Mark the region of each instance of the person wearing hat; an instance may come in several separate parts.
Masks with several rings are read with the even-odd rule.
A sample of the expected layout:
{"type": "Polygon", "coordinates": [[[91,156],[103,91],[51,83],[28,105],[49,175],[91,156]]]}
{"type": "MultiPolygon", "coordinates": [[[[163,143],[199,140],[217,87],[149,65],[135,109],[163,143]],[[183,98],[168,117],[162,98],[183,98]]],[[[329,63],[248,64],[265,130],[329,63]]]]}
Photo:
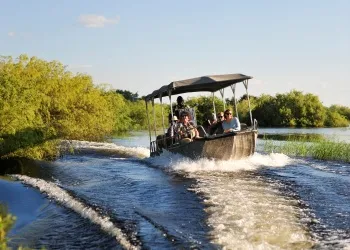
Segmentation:
{"type": "Polygon", "coordinates": [[[199,133],[197,129],[190,123],[190,117],[189,112],[184,111],[181,113],[181,117],[180,122],[177,128],[177,132],[181,139],[180,143],[186,143],[191,142],[194,138],[199,137],[199,133]]]}
{"type": "Polygon", "coordinates": [[[177,124],[178,120],[177,116],[173,116],[173,118],[171,122],[170,121],[170,126],[167,131],[167,136],[174,138],[172,137],[174,137],[176,132],[177,132],[177,124]]]}

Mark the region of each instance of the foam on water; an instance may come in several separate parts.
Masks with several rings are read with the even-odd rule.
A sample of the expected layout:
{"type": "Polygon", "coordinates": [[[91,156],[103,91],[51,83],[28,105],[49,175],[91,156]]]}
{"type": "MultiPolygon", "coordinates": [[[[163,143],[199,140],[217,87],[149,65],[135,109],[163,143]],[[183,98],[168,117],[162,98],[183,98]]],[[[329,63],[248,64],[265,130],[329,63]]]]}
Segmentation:
{"type": "Polygon", "coordinates": [[[121,246],[126,249],[139,249],[139,247],[132,245],[124,234],[121,229],[114,225],[108,216],[102,216],[92,208],[87,206],[81,202],[75,199],[64,190],[55,184],[41,179],[33,178],[27,176],[21,175],[11,175],[24,183],[39,189],[40,191],[45,193],[51,198],[68,208],[71,209],[83,217],[88,219],[92,222],[100,226],[102,230],[111,235],[114,236],[121,246]]]}
{"type": "Polygon", "coordinates": [[[162,166],[171,171],[184,173],[189,177],[195,179],[198,183],[191,189],[203,197],[208,216],[207,223],[211,229],[210,235],[213,243],[221,246],[225,249],[301,249],[313,247],[314,243],[304,225],[300,220],[303,212],[298,205],[298,201],[286,197],[281,194],[276,183],[269,183],[254,175],[249,173],[263,167],[284,167],[295,160],[283,154],[273,154],[265,155],[256,153],[252,156],[241,160],[222,161],[206,159],[192,160],[178,155],[166,154],[160,157],[152,158],[152,164],[162,166]]]}
{"type": "Polygon", "coordinates": [[[61,142],[61,147],[67,150],[68,149],[72,148],[79,151],[80,150],[93,150],[97,152],[113,153],[118,154],[125,156],[131,157],[144,158],[149,157],[150,153],[148,148],[140,147],[128,147],[117,145],[113,143],[99,142],[84,141],[72,140],[66,140],[61,142]]]}
{"type": "Polygon", "coordinates": [[[197,172],[236,172],[246,170],[255,170],[262,167],[283,167],[293,162],[294,160],[283,154],[276,153],[272,153],[267,155],[256,153],[252,156],[241,160],[232,160],[226,161],[202,158],[201,159],[193,160],[185,157],[179,154],[173,154],[167,151],[165,151],[162,155],[158,157],[151,158],[145,159],[151,164],[172,171],[183,171],[188,173],[197,172]]]}
{"type": "Polygon", "coordinates": [[[207,175],[201,174],[191,175],[191,177],[196,178],[198,182],[193,191],[201,194],[204,198],[208,219],[207,223],[212,229],[211,234],[213,242],[228,249],[287,249],[291,248],[296,249],[303,249],[311,247],[313,244],[311,237],[304,226],[300,221],[302,211],[298,206],[298,201],[286,198],[282,195],[274,185],[265,182],[261,179],[234,173],[228,174],[221,173],[207,175]]]}

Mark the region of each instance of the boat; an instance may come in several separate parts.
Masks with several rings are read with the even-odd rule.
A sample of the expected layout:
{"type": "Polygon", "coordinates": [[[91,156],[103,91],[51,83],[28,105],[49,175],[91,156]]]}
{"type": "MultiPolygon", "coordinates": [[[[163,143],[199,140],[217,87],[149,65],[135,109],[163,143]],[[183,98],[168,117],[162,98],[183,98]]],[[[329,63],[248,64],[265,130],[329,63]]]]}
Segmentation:
{"type": "MultiPolygon", "coordinates": [[[[192,159],[205,158],[223,160],[235,160],[244,158],[253,155],[255,151],[258,132],[258,122],[252,116],[248,90],[248,80],[253,77],[241,74],[226,74],[224,75],[216,75],[204,76],[185,80],[175,81],[161,87],[155,90],[144,98],[146,106],[148,122],[150,142],[150,153],[151,157],[160,155],[165,150],[175,153],[181,154],[192,159]],[[250,112],[250,126],[242,123],[241,130],[215,135],[210,135],[205,132],[201,126],[197,126],[196,120],[192,121],[202,133],[200,137],[196,138],[185,143],[181,142],[181,138],[170,138],[166,133],[157,135],[154,101],[159,98],[161,105],[163,97],[169,97],[171,110],[171,118],[174,114],[174,112],[171,99],[173,95],[196,92],[211,92],[213,99],[213,105],[214,113],[216,114],[214,99],[216,92],[220,92],[225,108],[224,95],[224,89],[230,87],[233,93],[233,97],[236,114],[238,117],[236,97],[236,84],[242,83],[245,88],[250,112]],[[154,124],[150,125],[149,104],[152,103],[154,124]],[[152,140],[152,126],[154,130],[154,140],[152,140]]],[[[164,113],[162,104],[163,131],[165,131],[164,113]]]]}

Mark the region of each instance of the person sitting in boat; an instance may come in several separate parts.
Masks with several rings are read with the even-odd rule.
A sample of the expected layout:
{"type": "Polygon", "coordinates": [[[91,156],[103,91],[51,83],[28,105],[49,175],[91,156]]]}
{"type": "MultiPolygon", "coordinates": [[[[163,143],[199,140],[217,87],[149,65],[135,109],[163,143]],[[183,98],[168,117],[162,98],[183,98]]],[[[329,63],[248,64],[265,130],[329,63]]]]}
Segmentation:
{"type": "MultiPolygon", "coordinates": [[[[187,105],[185,105],[184,100],[182,96],[178,96],[177,99],[177,101],[175,105],[173,106],[174,116],[180,117],[181,119],[180,113],[181,115],[181,112],[185,111],[189,111],[190,107],[187,105]]],[[[170,121],[171,121],[172,115],[170,112],[168,116],[169,120],[170,121]]]]}
{"type": "Polygon", "coordinates": [[[167,131],[167,136],[172,137],[174,137],[176,132],[177,132],[178,119],[177,116],[173,116],[173,117],[172,121],[169,121],[170,125],[170,126],[167,131]]]}
{"type": "Polygon", "coordinates": [[[217,120],[216,119],[215,114],[208,112],[210,113],[206,113],[204,117],[205,117],[205,120],[203,124],[203,128],[205,129],[206,133],[210,133],[210,129],[215,123],[216,125],[217,120]]]}
{"type": "Polygon", "coordinates": [[[173,116],[173,119],[171,120],[169,120],[170,125],[167,131],[166,135],[167,141],[167,145],[170,146],[172,144],[176,142],[177,138],[176,139],[177,132],[178,120],[177,116],[173,116]]]}
{"type": "Polygon", "coordinates": [[[216,118],[217,118],[216,122],[211,125],[209,132],[210,135],[222,134],[224,131],[222,127],[222,123],[224,120],[224,112],[218,112],[216,118]]]}
{"type": "Polygon", "coordinates": [[[225,119],[222,123],[222,127],[224,131],[224,133],[232,132],[241,130],[241,126],[239,121],[237,117],[233,117],[232,114],[231,110],[227,109],[224,113],[224,117],[225,119]]]}
{"type": "Polygon", "coordinates": [[[181,110],[182,111],[184,111],[190,108],[189,107],[188,105],[185,105],[184,100],[182,96],[178,96],[177,99],[177,103],[173,109],[176,116],[180,117],[181,110]]]}
{"type": "Polygon", "coordinates": [[[189,122],[190,120],[190,116],[188,112],[184,111],[181,113],[181,117],[180,122],[178,126],[177,132],[181,139],[181,142],[189,142],[193,140],[194,138],[199,137],[199,134],[197,129],[189,122]]]}

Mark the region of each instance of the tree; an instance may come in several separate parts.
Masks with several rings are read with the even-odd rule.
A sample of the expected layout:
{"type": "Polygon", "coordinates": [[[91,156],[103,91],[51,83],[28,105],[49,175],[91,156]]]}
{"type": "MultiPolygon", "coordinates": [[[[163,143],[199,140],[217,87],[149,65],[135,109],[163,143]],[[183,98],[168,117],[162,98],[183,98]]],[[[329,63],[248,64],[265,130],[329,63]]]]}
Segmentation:
{"type": "Polygon", "coordinates": [[[134,102],[139,100],[140,99],[137,92],[135,93],[133,93],[127,90],[123,90],[117,89],[116,92],[117,93],[122,95],[126,100],[134,102]]]}
{"type": "MultiPolygon", "coordinates": [[[[213,103],[212,97],[206,96],[201,96],[197,97],[191,97],[187,99],[185,103],[189,106],[196,109],[196,116],[198,124],[204,124],[205,119],[206,121],[206,116],[214,112],[213,103]]],[[[222,100],[215,96],[214,99],[215,106],[216,110],[216,112],[223,112],[224,110],[223,104],[222,100]]],[[[230,105],[229,107],[225,107],[227,108],[231,108],[230,105]]]]}

